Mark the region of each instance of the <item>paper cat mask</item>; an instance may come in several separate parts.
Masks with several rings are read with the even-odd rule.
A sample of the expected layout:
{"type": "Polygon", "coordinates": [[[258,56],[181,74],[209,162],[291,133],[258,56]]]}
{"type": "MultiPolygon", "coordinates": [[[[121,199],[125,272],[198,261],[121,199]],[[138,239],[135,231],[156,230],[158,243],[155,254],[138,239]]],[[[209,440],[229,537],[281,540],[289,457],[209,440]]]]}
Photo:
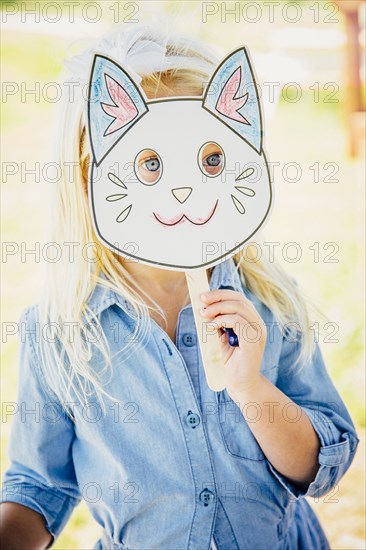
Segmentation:
{"type": "Polygon", "coordinates": [[[90,79],[88,103],[89,136],[93,155],[89,175],[89,197],[95,231],[102,242],[120,255],[157,267],[185,271],[213,266],[238,252],[261,226],[268,215],[272,199],[272,190],[266,158],[262,148],[262,122],[258,94],[246,48],[240,48],[225,58],[218,67],[207,85],[203,96],[176,97],[148,100],[143,91],[116,62],[101,55],[95,55],[90,79]]]}

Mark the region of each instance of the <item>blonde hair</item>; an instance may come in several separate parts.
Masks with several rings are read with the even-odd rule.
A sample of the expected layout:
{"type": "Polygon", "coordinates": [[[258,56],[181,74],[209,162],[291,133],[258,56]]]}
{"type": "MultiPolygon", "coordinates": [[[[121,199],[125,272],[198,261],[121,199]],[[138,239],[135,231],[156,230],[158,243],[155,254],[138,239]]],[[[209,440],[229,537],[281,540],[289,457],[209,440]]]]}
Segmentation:
{"type": "MultiPolygon", "coordinates": [[[[132,338],[133,345],[143,345],[150,326],[150,313],[153,309],[167,323],[166,316],[159,304],[148,306],[146,302],[147,295],[133,280],[120,259],[114,252],[100,244],[94,232],[87,196],[87,178],[90,159],[90,152],[83,114],[85,110],[85,99],[80,93],[72,103],[65,101],[60,116],[60,127],[61,139],[58,151],[58,162],[62,170],[62,178],[54,188],[50,211],[51,222],[49,240],[58,243],[73,243],[74,259],[62,254],[59,262],[47,264],[47,271],[40,306],[40,321],[44,324],[52,323],[58,327],[57,346],[42,341],[41,349],[43,366],[48,383],[62,403],[76,399],[84,405],[95,391],[103,406],[102,395],[115,399],[104,390],[105,376],[112,376],[112,359],[107,339],[102,331],[100,323],[87,302],[97,284],[112,290],[130,303],[135,313],[137,320],[132,338]],[[98,372],[91,367],[90,360],[95,349],[100,352],[102,359],[98,372]],[[84,256],[91,250],[96,253],[91,259],[84,256]],[[102,270],[107,278],[100,276],[102,270]]],[[[301,334],[301,353],[297,360],[304,365],[312,356],[314,345],[309,326],[309,316],[306,304],[295,281],[278,265],[269,261],[265,254],[265,248],[261,247],[261,259],[256,259],[258,248],[253,242],[247,244],[243,250],[234,256],[242,281],[272,312],[280,326],[284,328],[291,323],[297,323],[295,333],[301,334]]],[[[217,60],[198,44],[182,39],[167,39],[154,31],[139,38],[159,40],[167,46],[167,56],[186,56],[186,66],[144,76],[140,84],[148,98],[181,95],[201,96],[205,85],[216,67],[217,60]],[[207,71],[192,63],[192,58],[205,60],[207,71]]],[[[131,343],[126,343],[118,353],[129,355],[131,343]]],[[[66,405],[65,412],[74,417],[66,405]]]]}

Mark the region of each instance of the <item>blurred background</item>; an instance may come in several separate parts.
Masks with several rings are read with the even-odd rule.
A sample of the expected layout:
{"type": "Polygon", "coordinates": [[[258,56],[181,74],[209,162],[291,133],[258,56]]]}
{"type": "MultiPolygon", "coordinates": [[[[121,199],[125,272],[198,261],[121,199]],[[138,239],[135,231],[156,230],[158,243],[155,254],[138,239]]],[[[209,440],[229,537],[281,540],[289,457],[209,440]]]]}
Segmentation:
{"type": "MultiPolygon", "coordinates": [[[[195,2],[108,2],[79,2],[1,2],[2,33],[1,40],[2,59],[1,146],[2,159],[1,224],[3,247],[1,288],[2,340],[1,373],[2,401],[16,401],[18,336],[8,323],[16,323],[23,308],[37,301],[44,260],[42,256],[47,208],[45,197],[55,175],[50,167],[50,143],[54,138],[53,126],[61,85],[56,85],[62,71],[64,58],[80,48],[80,42],[97,38],[124,25],[130,26],[148,23],[202,39],[221,57],[241,45],[248,46],[262,93],[265,124],[265,147],[269,161],[273,163],[275,195],[273,212],[265,228],[265,242],[275,243],[275,258],[293,275],[310,298],[326,316],[329,324],[319,319],[319,341],[330,373],[355,422],[361,441],[354,463],[334,492],[318,501],[308,500],[318,514],[334,549],[365,549],[365,480],[364,467],[365,445],[364,280],[365,116],[364,112],[365,68],[363,64],[365,45],[365,4],[359,1],[195,2]]],[[[101,532],[83,502],[74,511],[70,521],[53,548],[64,549],[91,549],[101,532]]],[[[3,418],[1,440],[2,471],[8,465],[7,446],[12,418],[3,418]]]]}

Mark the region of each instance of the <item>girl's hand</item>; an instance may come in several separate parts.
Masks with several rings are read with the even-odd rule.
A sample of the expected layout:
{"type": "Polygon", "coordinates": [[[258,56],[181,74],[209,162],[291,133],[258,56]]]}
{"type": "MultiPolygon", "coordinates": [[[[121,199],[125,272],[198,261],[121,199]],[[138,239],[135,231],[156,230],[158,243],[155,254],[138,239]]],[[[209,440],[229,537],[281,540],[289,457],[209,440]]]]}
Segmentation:
{"type": "Polygon", "coordinates": [[[221,343],[226,373],[227,391],[234,400],[234,396],[242,391],[247,391],[259,384],[261,378],[260,369],[266,341],[267,333],[265,324],[253,305],[242,293],[231,290],[217,289],[201,295],[203,307],[200,311],[202,317],[208,322],[207,330],[216,330],[221,343]],[[238,337],[239,346],[233,347],[228,344],[228,338],[222,327],[227,328],[232,328],[238,337]]]}

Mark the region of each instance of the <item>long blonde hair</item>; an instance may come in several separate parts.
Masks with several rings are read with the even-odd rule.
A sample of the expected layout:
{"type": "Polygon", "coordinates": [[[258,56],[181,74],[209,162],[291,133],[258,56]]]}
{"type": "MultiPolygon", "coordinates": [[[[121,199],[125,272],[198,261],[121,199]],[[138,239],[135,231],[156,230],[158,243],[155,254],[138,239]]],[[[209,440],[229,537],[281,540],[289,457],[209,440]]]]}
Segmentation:
{"type": "MultiPolygon", "coordinates": [[[[150,312],[154,310],[166,324],[166,315],[158,303],[148,307],[145,292],[131,278],[122,261],[114,252],[100,244],[93,229],[87,194],[87,178],[90,159],[90,152],[83,114],[85,110],[85,96],[76,94],[73,102],[65,100],[60,115],[60,142],[57,159],[62,171],[62,177],[54,188],[50,210],[51,219],[49,241],[68,244],[67,254],[62,254],[58,263],[48,263],[43,292],[40,304],[40,323],[58,327],[57,334],[57,346],[42,340],[43,366],[48,383],[63,403],[76,399],[84,405],[95,391],[104,409],[101,395],[116,399],[105,391],[103,378],[112,376],[112,360],[108,343],[100,324],[87,302],[97,284],[112,290],[130,303],[136,315],[135,331],[131,338],[134,346],[143,344],[148,333],[150,322],[150,312]],[[100,351],[102,359],[98,372],[91,367],[90,360],[95,349],[100,351]],[[100,277],[102,270],[107,277],[100,277]],[[71,251],[70,243],[74,243],[71,251]]],[[[257,235],[256,244],[250,242],[233,257],[243,282],[271,311],[282,329],[291,324],[289,331],[301,334],[301,353],[297,361],[304,365],[312,356],[315,345],[311,336],[308,308],[296,283],[277,263],[269,261],[265,247],[261,247],[261,258],[257,259],[259,239],[257,235]]],[[[140,84],[148,98],[182,95],[201,96],[208,81],[217,64],[217,59],[198,43],[175,37],[168,38],[156,32],[145,32],[139,39],[155,40],[167,46],[167,55],[186,58],[186,63],[177,68],[144,76],[140,84]],[[192,59],[201,59],[206,64],[206,68],[192,64],[192,59]]],[[[119,352],[127,356],[132,343],[127,343],[119,352]]],[[[70,410],[66,405],[65,410],[72,417],[70,410]]]]}

